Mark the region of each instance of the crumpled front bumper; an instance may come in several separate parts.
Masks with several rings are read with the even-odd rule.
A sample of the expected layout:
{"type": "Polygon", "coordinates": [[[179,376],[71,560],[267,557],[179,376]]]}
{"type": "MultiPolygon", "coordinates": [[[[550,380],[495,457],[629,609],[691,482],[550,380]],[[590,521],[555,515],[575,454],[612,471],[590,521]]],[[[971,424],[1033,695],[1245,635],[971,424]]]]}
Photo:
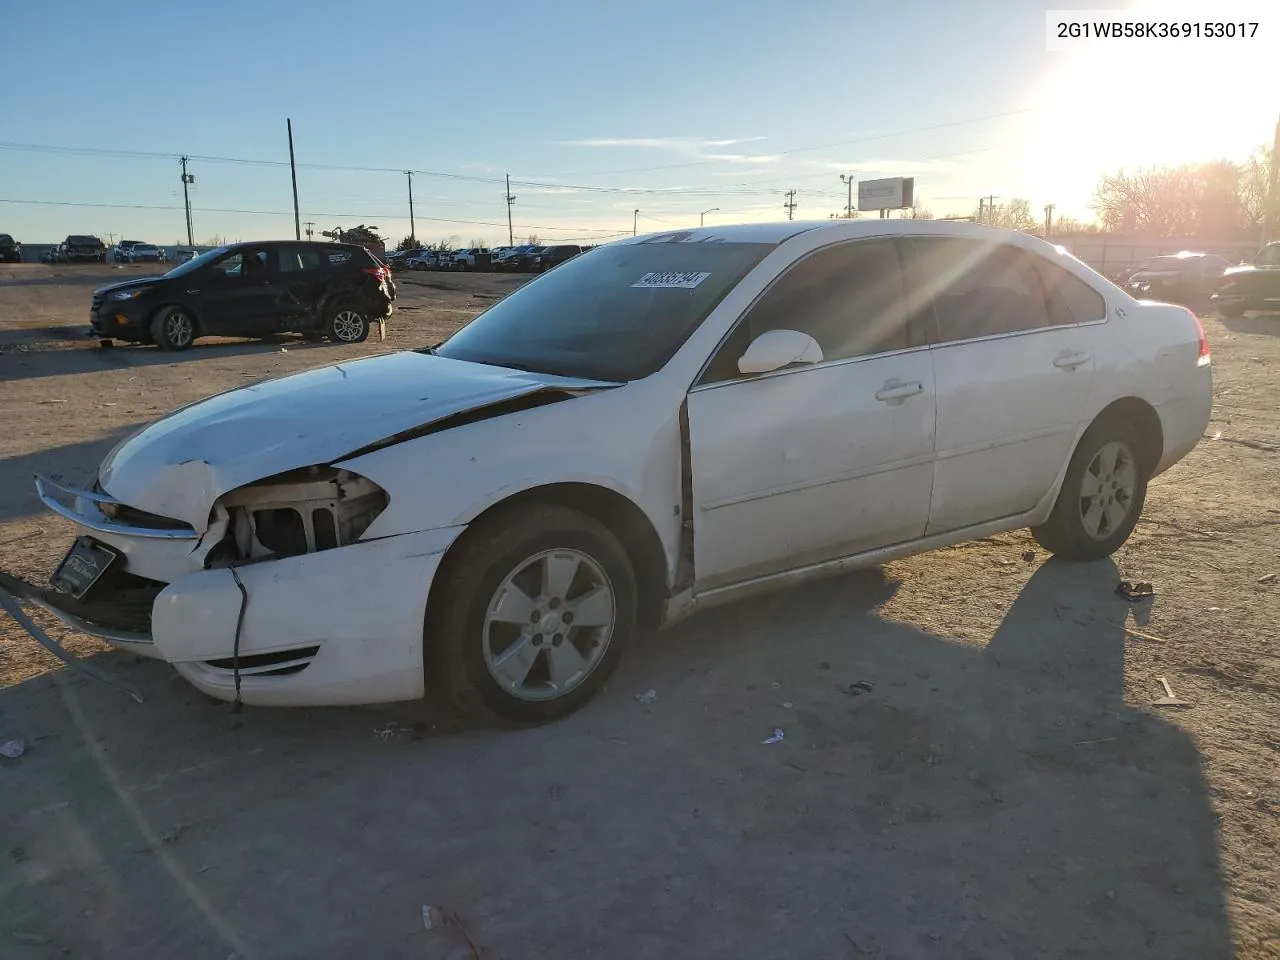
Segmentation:
{"type": "Polygon", "coordinates": [[[165,581],[151,607],[149,634],[95,622],[94,612],[58,591],[11,579],[10,590],[21,600],[43,608],[76,630],[102,638],[117,647],[172,663],[182,676],[213,698],[236,699],[236,673],[243,703],[274,706],[312,706],[378,703],[420,698],[424,693],[423,633],[428,592],[444,554],[466,527],[460,526],[395,535],[306,554],[212,569],[192,569],[191,560],[201,538],[189,528],[160,529],[120,523],[99,509],[116,501],[103,494],[65,488],[42,478],[37,486],[44,504],[77,524],[77,535],[88,535],[118,550],[126,570],[165,581]],[[70,496],[73,506],[60,502],[70,496]]]}

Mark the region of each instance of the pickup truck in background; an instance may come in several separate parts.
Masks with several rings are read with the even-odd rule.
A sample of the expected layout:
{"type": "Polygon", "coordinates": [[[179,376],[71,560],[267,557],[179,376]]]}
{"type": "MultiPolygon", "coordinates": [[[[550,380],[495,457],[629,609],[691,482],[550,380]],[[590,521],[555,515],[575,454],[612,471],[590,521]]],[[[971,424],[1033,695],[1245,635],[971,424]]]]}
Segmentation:
{"type": "Polygon", "coordinates": [[[67,262],[93,262],[106,263],[107,247],[100,238],[88,235],[69,235],[63,243],[61,259],[67,262]]]}

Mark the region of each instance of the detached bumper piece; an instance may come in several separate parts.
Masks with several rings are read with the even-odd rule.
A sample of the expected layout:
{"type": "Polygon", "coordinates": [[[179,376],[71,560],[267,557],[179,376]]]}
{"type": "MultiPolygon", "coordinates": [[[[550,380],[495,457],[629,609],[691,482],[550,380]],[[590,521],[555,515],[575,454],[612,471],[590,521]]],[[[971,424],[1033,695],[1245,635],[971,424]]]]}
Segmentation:
{"type": "MultiPolygon", "coordinates": [[[[22,627],[33,639],[76,672],[126,692],[139,703],[144,702],[141,694],[129,684],[112,676],[77,658],[63,647],[26,615],[22,604],[32,604],[53,613],[69,625],[84,632],[101,634],[101,629],[78,615],[62,608],[61,603],[71,598],[60,598],[57,592],[31,584],[20,578],[0,571],[0,607],[22,627]]],[[[132,637],[144,639],[149,643],[151,637],[137,634],[127,634],[132,637]]]]}

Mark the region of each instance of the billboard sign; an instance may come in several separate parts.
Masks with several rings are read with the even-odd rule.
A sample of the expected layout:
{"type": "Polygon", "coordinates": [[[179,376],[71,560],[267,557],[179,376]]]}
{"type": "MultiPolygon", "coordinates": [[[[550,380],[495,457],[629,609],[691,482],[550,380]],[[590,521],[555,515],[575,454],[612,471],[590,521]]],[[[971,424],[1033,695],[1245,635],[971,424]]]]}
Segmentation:
{"type": "Polygon", "coordinates": [[[911,207],[914,201],[914,178],[905,178],[897,177],[858,182],[858,201],[857,210],[862,211],[870,211],[911,207]]]}

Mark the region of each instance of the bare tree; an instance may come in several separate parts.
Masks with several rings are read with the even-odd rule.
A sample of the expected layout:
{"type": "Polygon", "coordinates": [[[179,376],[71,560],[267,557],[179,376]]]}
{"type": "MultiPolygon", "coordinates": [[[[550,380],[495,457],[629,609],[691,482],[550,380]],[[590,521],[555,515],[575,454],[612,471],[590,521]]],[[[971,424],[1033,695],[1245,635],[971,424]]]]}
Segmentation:
{"type": "Polygon", "coordinates": [[[530,234],[526,239],[525,244],[529,246],[540,246],[540,238],[535,234],[530,234]]]}
{"type": "Polygon", "coordinates": [[[469,240],[468,247],[471,248],[486,248],[485,240],[473,237],[469,240]]]}
{"type": "Polygon", "coordinates": [[[1101,228],[1097,224],[1085,222],[1070,216],[1058,216],[1053,219],[1053,236],[1068,234],[1095,234],[1101,232],[1101,228]]]}
{"type": "Polygon", "coordinates": [[[426,249],[439,253],[449,252],[456,248],[457,239],[456,236],[450,236],[442,240],[427,244],[426,249]]]}
{"type": "Polygon", "coordinates": [[[974,217],[988,224],[1014,230],[1029,231],[1041,222],[1031,213],[1029,201],[1023,198],[1014,198],[1005,204],[981,208],[981,218],[975,209],[974,217]]]}

